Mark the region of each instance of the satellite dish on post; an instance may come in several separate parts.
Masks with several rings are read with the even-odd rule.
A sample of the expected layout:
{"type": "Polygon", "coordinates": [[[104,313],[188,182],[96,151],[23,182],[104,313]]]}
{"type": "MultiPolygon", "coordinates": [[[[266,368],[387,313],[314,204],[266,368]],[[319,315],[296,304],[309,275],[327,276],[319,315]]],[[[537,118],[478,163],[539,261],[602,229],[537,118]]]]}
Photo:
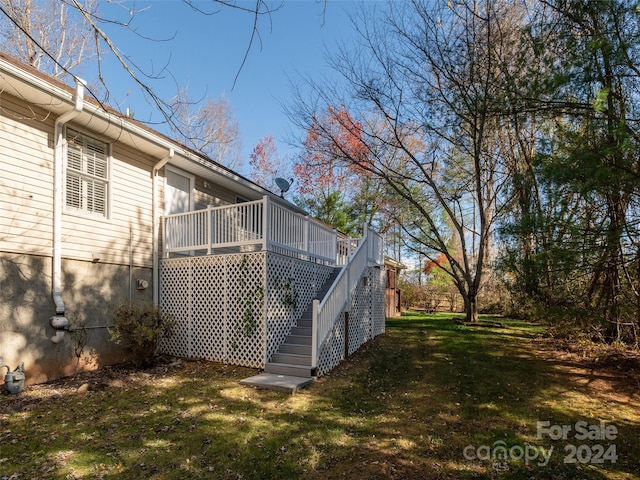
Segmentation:
{"type": "Polygon", "coordinates": [[[290,187],[293,182],[293,178],[289,180],[280,177],[276,177],[278,178],[275,178],[275,182],[278,187],[281,191],[281,198],[284,198],[284,194],[288,191],[290,187]]]}

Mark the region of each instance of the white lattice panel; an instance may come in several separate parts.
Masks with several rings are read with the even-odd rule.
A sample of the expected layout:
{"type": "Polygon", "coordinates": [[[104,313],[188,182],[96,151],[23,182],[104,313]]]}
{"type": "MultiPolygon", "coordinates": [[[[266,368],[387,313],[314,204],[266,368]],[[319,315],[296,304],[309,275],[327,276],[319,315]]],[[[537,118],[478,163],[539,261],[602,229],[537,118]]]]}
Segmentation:
{"type": "Polygon", "coordinates": [[[227,256],[227,271],[226,280],[228,293],[227,297],[228,341],[225,362],[240,365],[260,367],[264,367],[265,326],[264,322],[265,282],[265,253],[258,253],[231,255],[227,256]]]}
{"type": "Polygon", "coordinates": [[[320,352],[317,365],[318,371],[318,375],[323,375],[327,373],[337,366],[344,358],[345,345],[344,328],[344,313],[336,322],[320,352]]]}
{"type": "Polygon", "coordinates": [[[161,304],[164,311],[173,315],[176,321],[176,325],[171,336],[161,340],[160,349],[163,353],[180,357],[190,357],[189,345],[191,313],[191,279],[190,258],[178,258],[163,261],[161,272],[162,300],[161,304]]]}
{"type": "Polygon", "coordinates": [[[300,318],[330,274],[332,268],[323,265],[273,253],[267,253],[267,317],[266,321],[267,329],[267,359],[268,361],[300,318]]]}
{"type": "MultiPolygon", "coordinates": [[[[385,304],[384,289],[385,285],[381,269],[369,268],[353,293],[351,299],[349,307],[349,354],[355,353],[362,345],[376,336],[384,332],[384,320],[385,304]]],[[[318,365],[318,374],[322,375],[327,373],[338,365],[344,358],[345,343],[344,318],[342,314],[335,324],[319,354],[318,365]]]]}
{"type": "Polygon", "coordinates": [[[228,337],[227,312],[227,302],[220,300],[228,297],[227,284],[225,280],[227,273],[225,256],[213,256],[209,257],[204,256],[193,258],[193,283],[192,320],[191,325],[192,333],[191,338],[192,352],[192,356],[214,361],[224,361],[228,337]]]}
{"type": "Polygon", "coordinates": [[[295,303],[298,293],[297,281],[292,280],[292,263],[293,259],[273,254],[268,254],[267,259],[268,266],[267,271],[267,311],[266,322],[267,326],[266,339],[267,358],[270,358],[272,354],[278,347],[290,330],[297,309],[295,303]]]}
{"type": "Polygon", "coordinates": [[[370,326],[371,320],[370,284],[369,276],[365,275],[358,283],[356,290],[351,297],[348,338],[349,342],[349,353],[350,355],[359,349],[362,344],[371,339],[371,330],[370,326]]]}
{"type": "Polygon", "coordinates": [[[164,310],[174,315],[177,322],[173,335],[162,343],[161,352],[175,356],[200,358],[259,368],[264,366],[265,326],[264,322],[265,280],[265,252],[257,253],[205,256],[184,258],[166,259],[162,260],[162,306],[164,310]]]}
{"type": "MultiPolygon", "coordinates": [[[[182,357],[193,357],[258,368],[262,368],[289,333],[331,273],[331,267],[273,253],[258,252],[166,259],[161,262],[162,308],[175,316],[177,324],[172,336],[163,340],[161,348],[162,353],[182,357]]],[[[384,279],[379,269],[369,269],[352,296],[349,307],[349,354],[353,353],[364,343],[384,331],[384,279]]],[[[319,354],[318,374],[326,374],[344,359],[345,344],[344,316],[340,316],[319,354]]]]}

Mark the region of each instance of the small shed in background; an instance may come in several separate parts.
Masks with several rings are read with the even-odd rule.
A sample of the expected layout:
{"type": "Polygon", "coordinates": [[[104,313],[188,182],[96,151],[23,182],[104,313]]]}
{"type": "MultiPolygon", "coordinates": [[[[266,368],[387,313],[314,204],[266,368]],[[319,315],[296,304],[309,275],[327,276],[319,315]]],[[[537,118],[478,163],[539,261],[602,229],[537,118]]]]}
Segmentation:
{"type": "Polygon", "coordinates": [[[386,287],[385,291],[386,299],[386,318],[399,317],[401,314],[401,291],[399,287],[399,279],[400,271],[406,267],[401,263],[387,256],[386,255],[384,261],[386,276],[386,287]]]}

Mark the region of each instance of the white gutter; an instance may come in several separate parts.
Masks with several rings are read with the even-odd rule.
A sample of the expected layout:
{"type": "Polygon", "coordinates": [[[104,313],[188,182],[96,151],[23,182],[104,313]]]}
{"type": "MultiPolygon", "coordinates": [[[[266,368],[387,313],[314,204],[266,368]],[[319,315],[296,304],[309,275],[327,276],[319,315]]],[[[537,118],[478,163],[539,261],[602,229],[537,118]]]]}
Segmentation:
{"type": "Polygon", "coordinates": [[[173,148],[170,148],[168,154],[153,167],[151,177],[152,175],[152,229],[153,267],[153,277],[152,281],[153,285],[153,302],[156,306],[159,302],[159,270],[158,225],[157,204],[158,198],[157,175],[160,169],[170,161],[173,159],[175,152],[173,148]]]}
{"type": "Polygon", "coordinates": [[[84,93],[85,81],[76,77],[75,107],[58,117],[54,125],[54,168],[53,189],[54,193],[53,210],[53,247],[52,270],[52,295],[56,310],[56,315],[50,318],[50,325],[56,329],[56,335],[51,337],[51,341],[56,344],[62,342],[65,330],[69,323],[65,316],[65,305],[62,297],[61,274],[62,244],[62,214],[64,201],[63,196],[63,188],[64,176],[63,163],[64,125],[82,112],[84,105],[84,93]]]}
{"type": "MultiPolygon", "coordinates": [[[[106,137],[115,139],[157,158],[161,157],[168,148],[174,148],[176,153],[175,165],[189,172],[219,183],[228,181],[261,195],[268,193],[274,201],[282,201],[278,195],[259,186],[235,172],[211,161],[185,148],[168,137],[130,121],[114,112],[105,111],[104,106],[86,100],[82,108],[83,116],[90,116],[91,128],[106,137]],[[205,174],[194,171],[193,166],[216,175],[210,178],[205,174]],[[123,131],[128,132],[134,140],[130,141],[122,136],[123,131]],[[142,147],[138,139],[148,144],[142,147]]],[[[5,59],[0,53],[0,89],[21,98],[36,104],[49,105],[51,111],[59,111],[63,104],[68,104],[71,95],[67,88],[51,82],[41,74],[35,74],[26,69],[24,65],[5,59]],[[4,78],[5,73],[23,84],[19,86],[4,78]]],[[[295,211],[305,212],[286,200],[286,204],[295,211]]]]}

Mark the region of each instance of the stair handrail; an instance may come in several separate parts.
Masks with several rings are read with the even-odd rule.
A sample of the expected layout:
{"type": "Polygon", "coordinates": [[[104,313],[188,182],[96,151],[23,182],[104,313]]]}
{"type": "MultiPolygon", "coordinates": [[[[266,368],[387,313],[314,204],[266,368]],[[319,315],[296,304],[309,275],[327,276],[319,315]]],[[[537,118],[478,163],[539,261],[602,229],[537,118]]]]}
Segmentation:
{"type": "Polygon", "coordinates": [[[312,369],[317,368],[318,358],[318,353],[325,342],[330,331],[344,311],[352,293],[367,267],[368,253],[368,236],[365,236],[349,259],[347,263],[338,275],[322,300],[314,300],[312,308],[312,369]]]}

